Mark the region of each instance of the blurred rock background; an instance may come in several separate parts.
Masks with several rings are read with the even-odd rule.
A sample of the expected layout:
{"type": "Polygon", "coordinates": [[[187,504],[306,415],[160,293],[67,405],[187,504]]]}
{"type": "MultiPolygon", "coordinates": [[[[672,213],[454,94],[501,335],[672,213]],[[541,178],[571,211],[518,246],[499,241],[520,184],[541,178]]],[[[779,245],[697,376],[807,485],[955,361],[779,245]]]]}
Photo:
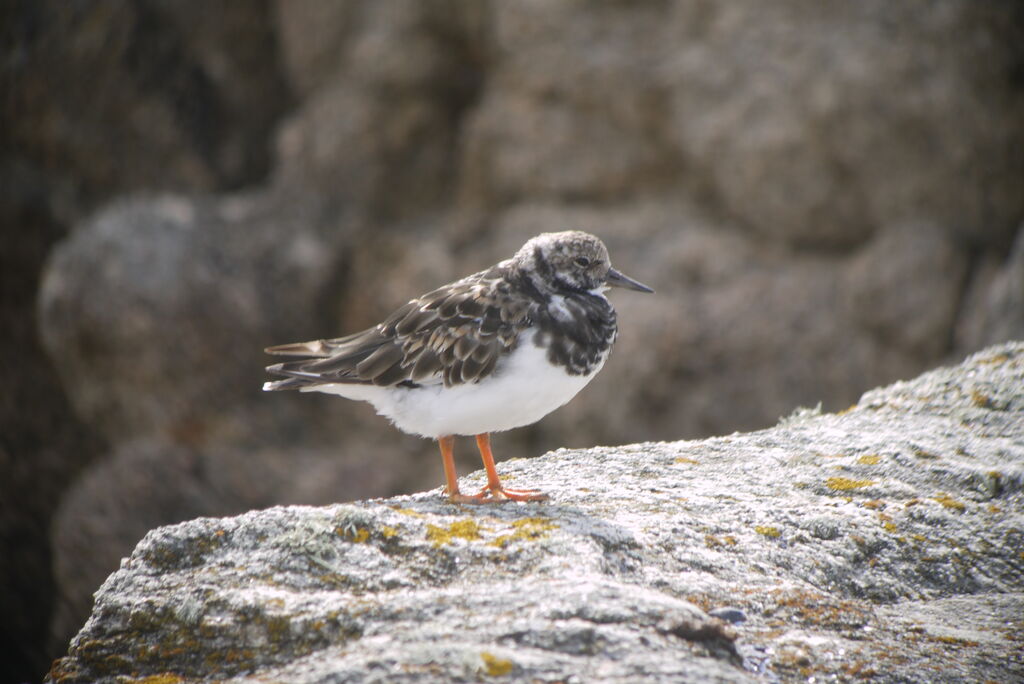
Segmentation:
{"type": "MultiPolygon", "coordinates": [[[[0,8],[2,55],[0,334],[0,572],[4,681],[36,681],[88,615],[92,592],[149,527],[204,515],[228,514],[279,503],[326,503],[423,489],[441,483],[440,461],[432,444],[397,432],[368,408],[324,396],[261,394],[265,345],[348,333],[370,325],[411,296],[504,258],[535,233],[580,227],[606,239],[617,267],[656,288],[657,296],[615,295],[623,334],[604,373],[576,400],[538,425],[496,438],[498,457],[537,455],[552,448],[693,437],[764,427],[799,405],[849,406],[863,391],[1024,333],[1024,5],[993,0],[734,3],[429,0],[288,0],[235,3],[147,0],[131,3],[10,0],[0,8]]],[[[461,443],[463,471],[478,466],[469,443],[461,443]]]]}

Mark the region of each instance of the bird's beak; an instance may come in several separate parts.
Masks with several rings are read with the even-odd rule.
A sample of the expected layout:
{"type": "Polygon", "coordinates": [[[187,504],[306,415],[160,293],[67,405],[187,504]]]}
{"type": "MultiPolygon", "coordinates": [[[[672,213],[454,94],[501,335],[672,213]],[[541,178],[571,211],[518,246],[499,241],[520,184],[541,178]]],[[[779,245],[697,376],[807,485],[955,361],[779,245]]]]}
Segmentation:
{"type": "Polygon", "coordinates": [[[653,289],[637,281],[632,279],[613,268],[609,268],[606,279],[607,284],[613,287],[619,287],[649,293],[654,293],[653,289]]]}

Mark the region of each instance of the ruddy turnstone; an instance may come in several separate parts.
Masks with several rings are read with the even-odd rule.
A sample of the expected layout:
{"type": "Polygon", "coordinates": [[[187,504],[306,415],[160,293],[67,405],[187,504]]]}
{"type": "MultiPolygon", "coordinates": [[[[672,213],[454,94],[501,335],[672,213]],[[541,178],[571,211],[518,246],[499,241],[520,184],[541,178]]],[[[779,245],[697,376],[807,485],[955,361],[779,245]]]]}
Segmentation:
{"type": "Polygon", "coordinates": [[[538,491],[504,489],[495,470],[489,434],[531,424],[570,401],[601,369],[617,336],[616,313],[603,293],[611,286],[646,292],[654,291],[611,267],[606,247],[596,236],[577,231],[542,234],[529,240],[511,259],[410,300],[378,325],[345,337],[269,347],[266,353],[307,357],[266,367],[268,372],[286,378],[265,383],[263,390],[317,391],[368,402],[403,431],[438,440],[443,460],[448,498],[459,503],[544,500],[546,496],[538,491]],[[476,495],[460,494],[452,453],[455,435],[474,435],[487,474],[488,484],[476,495]]]}

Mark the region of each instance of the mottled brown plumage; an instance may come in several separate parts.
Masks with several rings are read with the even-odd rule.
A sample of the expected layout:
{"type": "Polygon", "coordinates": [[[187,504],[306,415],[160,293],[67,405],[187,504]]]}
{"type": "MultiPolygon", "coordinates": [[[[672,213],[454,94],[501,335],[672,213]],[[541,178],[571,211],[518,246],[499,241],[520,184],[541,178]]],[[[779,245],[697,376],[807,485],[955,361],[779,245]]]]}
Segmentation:
{"type": "Polygon", "coordinates": [[[516,300],[511,293],[497,286],[507,269],[497,266],[425,294],[403,305],[378,326],[346,337],[267,348],[267,353],[309,356],[314,358],[268,366],[269,372],[291,377],[279,389],[304,386],[313,383],[365,383],[383,386],[406,385],[411,386],[439,380],[446,386],[478,381],[493,372],[500,356],[511,349],[521,332],[530,326],[530,309],[536,309],[536,302],[516,300]]]}
{"type": "Polygon", "coordinates": [[[511,259],[410,300],[378,325],[346,337],[270,347],[267,353],[304,357],[270,366],[266,370],[285,379],[265,383],[265,390],[297,389],[327,392],[370,402],[403,430],[437,438],[442,446],[450,497],[459,500],[489,501],[504,498],[531,499],[532,495],[515,496],[500,488],[490,457],[487,433],[531,423],[570,399],[601,368],[617,335],[616,313],[602,292],[610,286],[652,291],[611,268],[605,246],[594,236],[576,231],[540,235],[529,242],[511,259]],[[476,434],[489,478],[488,496],[464,497],[458,493],[450,451],[452,434],[476,434]],[[495,390],[466,390],[484,383],[495,390]]]}

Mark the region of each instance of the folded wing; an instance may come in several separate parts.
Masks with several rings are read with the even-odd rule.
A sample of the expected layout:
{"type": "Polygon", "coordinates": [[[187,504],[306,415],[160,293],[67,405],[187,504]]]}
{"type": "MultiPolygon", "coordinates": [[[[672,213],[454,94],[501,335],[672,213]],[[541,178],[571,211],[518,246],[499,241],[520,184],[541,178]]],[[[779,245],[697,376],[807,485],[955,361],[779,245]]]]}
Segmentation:
{"type": "Polygon", "coordinates": [[[269,354],[304,357],[266,367],[267,371],[285,379],[266,383],[264,390],[298,389],[325,384],[340,383],[411,387],[436,384],[450,386],[478,381],[492,373],[500,360],[515,344],[519,334],[531,323],[531,302],[512,299],[497,279],[487,277],[489,273],[483,272],[410,301],[377,326],[345,337],[276,346],[265,349],[269,354]]]}

